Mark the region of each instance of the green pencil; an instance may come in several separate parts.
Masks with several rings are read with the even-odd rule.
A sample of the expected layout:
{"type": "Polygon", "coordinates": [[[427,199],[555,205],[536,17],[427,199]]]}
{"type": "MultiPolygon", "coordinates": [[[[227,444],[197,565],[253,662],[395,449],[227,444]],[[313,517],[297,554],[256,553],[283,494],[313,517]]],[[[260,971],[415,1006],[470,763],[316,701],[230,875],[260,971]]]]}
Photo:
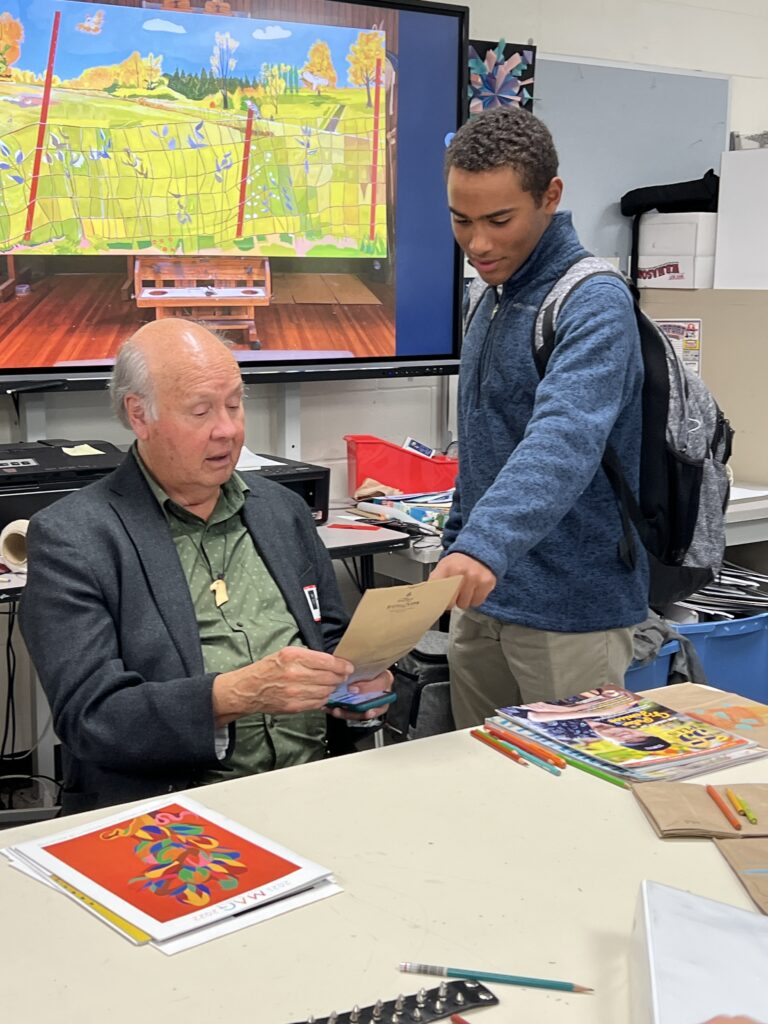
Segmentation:
{"type": "Polygon", "coordinates": [[[570,982],[464,969],[438,966],[407,962],[402,962],[398,965],[400,971],[436,976],[469,979],[538,988],[551,989],[579,993],[591,993],[593,989],[570,982]]]}
{"type": "Polygon", "coordinates": [[[559,753],[568,764],[587,773],[595,776],[622,788],[629,788],[627,782],[612,776],[596,767],[584,763],[578,760],[568,756],[560,750],[559,753]]]}

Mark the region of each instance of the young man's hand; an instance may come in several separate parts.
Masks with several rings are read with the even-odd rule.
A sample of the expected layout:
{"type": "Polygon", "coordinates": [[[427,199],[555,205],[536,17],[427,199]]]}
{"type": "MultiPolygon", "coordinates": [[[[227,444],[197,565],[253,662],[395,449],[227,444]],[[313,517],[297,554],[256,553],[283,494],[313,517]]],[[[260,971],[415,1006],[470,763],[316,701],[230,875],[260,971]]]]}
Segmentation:
{"type": "Polygon", "coordinates": [[[493,572],[481,562],[461,553],[452,553],[443,557],[430,575],[430,580],[463,575],[463,582],[452,605],[464,609],[481,605],[496,586],[497,580],[493,572]]]}

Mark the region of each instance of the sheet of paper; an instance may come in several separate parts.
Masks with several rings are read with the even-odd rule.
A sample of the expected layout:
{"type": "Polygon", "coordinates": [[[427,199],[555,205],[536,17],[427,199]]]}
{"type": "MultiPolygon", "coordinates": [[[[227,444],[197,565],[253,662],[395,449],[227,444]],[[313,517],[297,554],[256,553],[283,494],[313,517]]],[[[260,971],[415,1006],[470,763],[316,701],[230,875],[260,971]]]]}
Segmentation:
{"type": "Polygon", "coordinates": [[[100,455],[104,454],[101,450],[97,449],[89,444],[85,443],[70,447],[62,447],[61,449],[64,454],[73,457],[80,457],[92,455],[100,455]]]}
{"type": "Polygon", "coordinates": [[[463,577],[458,576],[426,581],[417,585],[385,588],[375,588],[367,590],[357,607],[350,623],[334,653],[354,663],[355,671],[347,682],[370,679],[412,650],[424,634],[448,607],[458,592],[463,577]]]}
{"type": "Polygon", "coordinates": [[[284,465],[281,461],[268,458],[257,454],[253,452],[245,446],[243,446],[236,466],[236,470],[249,471],[257,470],[267,466],[271,466],[284,465]]]}

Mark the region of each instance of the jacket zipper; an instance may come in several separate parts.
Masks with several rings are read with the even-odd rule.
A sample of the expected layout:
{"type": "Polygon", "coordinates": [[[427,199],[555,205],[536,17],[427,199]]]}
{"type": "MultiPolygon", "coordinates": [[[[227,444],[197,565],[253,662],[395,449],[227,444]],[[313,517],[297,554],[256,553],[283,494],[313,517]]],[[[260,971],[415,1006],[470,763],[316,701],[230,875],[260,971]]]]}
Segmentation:
{"type": "Polygon", "coordinates": [[[494,321],[500,305],[500,300],[498,291],[496,291],[496,301],[490,316],[481,348],[478,364],[477,386],[476,390],[478,403],[481,398],[481,391],[485,378],[490,360],[491,344],[491,337],[494,325],[494,321]]]}

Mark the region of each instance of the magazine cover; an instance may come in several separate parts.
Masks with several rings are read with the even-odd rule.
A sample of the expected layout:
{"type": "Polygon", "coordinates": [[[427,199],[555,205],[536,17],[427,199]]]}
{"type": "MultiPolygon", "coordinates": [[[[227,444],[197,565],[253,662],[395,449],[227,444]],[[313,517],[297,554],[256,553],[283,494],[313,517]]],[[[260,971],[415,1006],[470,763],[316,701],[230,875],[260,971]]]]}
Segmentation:
{"type": "Polygon", "coordinates": [[[553,702],[538,702],[499,709],[499,714],[541,735],[608,766],[623,767],[662,765],[756,746],[751,741],[734,736],[712,725],[671,709],[626,690],[606,687],[592,690],[553,702]]]}
{"type": "Polygon", "coordinates": [[[135,806],[127,816],[125,811],[71,830],[12,847],[13,854],[51,876],[56,876],[157,940],[164,940],[300,891],[328,877],[330,872],[183,795],[171,800],[154,800],[135,806]]]}

